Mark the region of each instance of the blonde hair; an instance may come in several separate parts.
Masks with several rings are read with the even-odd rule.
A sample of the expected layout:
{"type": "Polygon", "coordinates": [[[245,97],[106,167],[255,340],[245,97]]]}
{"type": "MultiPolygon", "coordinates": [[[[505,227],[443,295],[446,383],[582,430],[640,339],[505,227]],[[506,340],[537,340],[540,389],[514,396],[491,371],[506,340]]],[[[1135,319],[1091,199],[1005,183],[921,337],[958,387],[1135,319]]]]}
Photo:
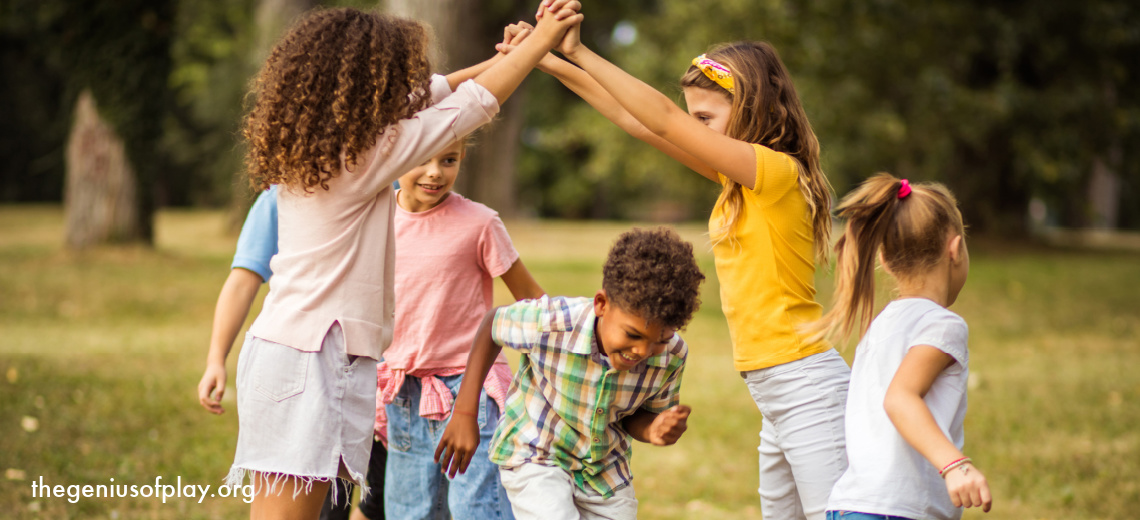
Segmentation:
{"type": "MultiPolygon", "coordinates": [[[[721,91],[731,101],[731,114],[726,133],[729,137],[764,146],[795,158],[799,172],[799,187],[811,211],[814,249],[818,260],[827,260],[831,228],[831,187],[820,166],[820,147],[791,79],[776,50],[766,42],[745,41],[716,46],[705,56],[730,69],[733,75],[735,94],[730,93],[707,77],[694,65],[681,78],[681,86],[721,91]]],[[[724,211],[725,218],[720,227],[711,232],[713,239],[719,241],[729,236],[739,218],[743,205],[741,185],[728,178],[716,205],[724,211]]]]}
{"type": "Polygon", "coordinates": [[[874,302],[876,257],[880,258],[892,276],[905,279],[926,272],[939,262],[945,251],[948,232],[964,235],[965,229],[954,195],[940,183],[910,184],[910,193],[899,197],[904,182],[887,173],[878,173],[867,180],[842,199],[837,208],[838,215],[847,221],[842,235],[835,245],[837,259],[835,296],[833,306],[821,320],[807,326],[807,332],[818,339],[838,333],[840,338],[848,338],[857,325],[861,337],[870,324],[874,302]]]}

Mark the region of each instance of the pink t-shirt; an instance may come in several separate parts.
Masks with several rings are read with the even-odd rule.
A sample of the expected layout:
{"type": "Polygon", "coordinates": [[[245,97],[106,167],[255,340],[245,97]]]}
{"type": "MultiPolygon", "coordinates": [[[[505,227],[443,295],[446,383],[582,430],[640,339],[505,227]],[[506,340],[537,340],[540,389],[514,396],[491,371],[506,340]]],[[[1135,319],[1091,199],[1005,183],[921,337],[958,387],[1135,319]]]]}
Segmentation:
{"type": "Polygon", "coordinates": [[[464,82],[452,94],[443,75],[432,78],[431,94],[436,104],[387,128],[374,147],[362,154],[354,171],[344,169],[327,183],[330,189],[317,188],[308,193],[300,189],[278,188],[279,251],[269,264],[274,274],[262,311],[249,330],[256,337],[305,351],[319,351],[326,333],[334,322],[341,324],[348,354],[380,359],[391,341],[395,309],[393,291],[395,247],[393,221],[395,203],[391,185],[398,177],[490,120],[500,108],[494,95],[473,81],[464,82]]]}
{"type": "MultiPolygon", "coordinates": [[[[383,356],[390,369],[409,371],[465,367],[473,338],[484,316],[492,307],[493,279],[505,273],[519,257],[502,222],[496,212],[453,191],[443,202],[429,210],[417,213],[408,212],[397,205],[395,223],[397,248],[395,281],[396,315],[393,343],[383,356]]],[[[501,353],[497,363],[507,363],[501,353]]]]}

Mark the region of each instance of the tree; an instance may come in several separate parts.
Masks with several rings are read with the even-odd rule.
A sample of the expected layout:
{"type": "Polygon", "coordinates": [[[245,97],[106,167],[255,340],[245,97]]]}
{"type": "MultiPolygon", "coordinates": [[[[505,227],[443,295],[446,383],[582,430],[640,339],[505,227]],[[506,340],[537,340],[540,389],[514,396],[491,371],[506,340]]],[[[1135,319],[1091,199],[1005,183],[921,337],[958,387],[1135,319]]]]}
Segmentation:
{"type": "Polygon", "coordinates": [[[65,243],[71,248],[82,248],[106,242],[134,241],[141,238],[139,214],[137,176],[127,156],[126,147],[119,135],[99,114],[94,97],[89,89],[79,95],[74,112],[74,121],[68,141],[66,154],[67,172],[64,196],[65,214],[65,243]]]}
{"type": "Polygon", "coordinates": [[[1047,200],[1055,223],[1080,226],[1092,223],[1097,191],[1106,210],[1140,180],[1140,168],[1127,156],[1140,144],[1137,124],[1136,67],[1129,64],[1140,51],[1140,34],[1135,30],[1140,12],[1131,1],[1103,0],[1074,4],[1054,0],[1033,2],[934,1],[918,7],[888,0],[865,2],[818,0],[797,6],[796,23],[803,38],[795,45],[812,50],[819,58],[806,60],[799,69],[817,84],[821,117],[814,119],[841,187],[882,169],[907,177],[945,182],[957,193],[966,220],[974,230],[1023,237],[1031,198],[1047,200]],[[1094,188],[1107,183],[1109,190],[1094,188]]]}
{"type": "Polygon", "coordinates": [[[68,189],[68,226],[87,226],[91,229],[68,229],[69,245],[79,247],[106,241],[152,241],[155,185],[163,176],[165,161],[158,144],[169,98],[167,83],[170,67],[171,28],[176,9],[176,0],[134,0],[71,2],[64,0],[13,0],[4,10],[19,16],[28,37],[38,42],[36,49],[54,70],[67,71],[63,77],[66,99],[77,106],[76,122],[67,163],[68,173],[82,176],[67,182],[71,188],[90,186],[116,186],[112,189],[68,189]],[[97,177],[115,173],[130,177],[112,181],[97,177]],[[99,229],[87,225],[100,222],[111,224],[99,229]],[[110,163],[129,164],[129,168],[112,168],[110,163]],[[98,201],[99,195],[113,198],[98,201]]]}
{"type": "MultiPolygon", "coordinates": [[[[948,184],[959,196],[963,213],[973,230],[1016,236],[1025,234],[1029,202],[1034,198],[1046,200],[1056,222],[1069,225],[1111,224],[1140,225],[1140,160],[1140,119],[1135,60],[1140,51],[1140,8],[1126,0],[1098,0],[1075,5],[1058,0],[1002,2],[939,0],[916,6],[894,0],[813,0],[809,1],[663,0],[626,14],[639,31],[637,40],[625,47],[592,43],[620,66],[666,92],[676,92],[676,80],[691,59],[714,43],[744,39],[768,40],[780,50],[822,144],[825,170],[840,194],[878,170],[917,180],[936,180],[948,184]]],[[[538,133],[549,157],[543,164],[573,164],[578,171],[545,178],[540,189],[588,195],[593,190],[569,191],[568,175],[586,175],[617,198],[671,197],[707,211],[707,204],[694,197],[661,192],[688,182],[639,144],[576,108],[538,133]],[[662,181],[663,187],[641,183],[642,176],[662,181]]],[[[622,216],[608,208],[607,216],[622,216]]]]}

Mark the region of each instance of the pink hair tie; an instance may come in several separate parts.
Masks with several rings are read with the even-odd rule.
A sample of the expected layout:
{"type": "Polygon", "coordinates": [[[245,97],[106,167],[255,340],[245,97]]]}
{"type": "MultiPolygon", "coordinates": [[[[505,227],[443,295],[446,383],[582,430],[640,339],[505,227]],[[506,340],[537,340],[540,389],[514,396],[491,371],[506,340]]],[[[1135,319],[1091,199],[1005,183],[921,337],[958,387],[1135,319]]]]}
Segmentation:
{"type": "Polygon", "coordinates": [[[912,193],[912,189],[907,179],[902,179],[900,188],[897,195],[899,199],[905,198],[907,196],[912,193]]]}

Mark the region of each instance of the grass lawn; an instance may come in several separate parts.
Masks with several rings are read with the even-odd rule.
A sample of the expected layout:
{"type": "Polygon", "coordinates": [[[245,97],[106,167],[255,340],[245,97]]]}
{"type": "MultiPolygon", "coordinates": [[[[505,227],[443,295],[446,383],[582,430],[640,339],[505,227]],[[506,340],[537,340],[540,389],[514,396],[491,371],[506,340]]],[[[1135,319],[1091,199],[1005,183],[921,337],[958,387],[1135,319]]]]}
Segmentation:
{"type": "MultiPolygon", "coordinates": [[[[248,516],[248,506],[239,498],[99,498],[33,498],[32,480],[49,485],[148,485],[161,475],[163,484],[218,485],[231,464],[237,429],[233,385],[237,355],[231,355],[227,414],[216,418],[198,406],[195,387],[203,371],[214,302],[226,276],[236,237],[225,234],[221,212],[165,211],[157,219],[157,248],[106,248],[77,253],[62,250],[62,212],[51,206],[0,206],[0,472],[0,518],[239,518],[248,516]]],[[[966,451],[988,475],[996,499],[989,515],[970,511],[965,518],[1012,519],[1135,519],[1140,502],[1140,255],[1012,246],[978,240],[971,243],[972,273],[955,309],[971,324],[971,378],[966,451]]],[[[710,255],[701,225],[684,225],[678,230],[696,245],[709,282],[704,287],[704,305],[684,334],[692,349],[682,399],[694,408],[689,431],[678,445],[664,449],[640,444],[635,450],[634,469],[642,519],[759,519],[755,449],[761,419],[731,363],[731,354],[710,255]]],[[[615,235],[632,226],[622,223],[512,222],[507,225],[527,265],[550,294],[590,295],[599,287],[601,262],[615,235]]],[[[829,298],[831,281],[821,275],[821,299],[829,298]]],[[[500,285],[495,296],[502,302],[508,293],[500,285]]]]}

